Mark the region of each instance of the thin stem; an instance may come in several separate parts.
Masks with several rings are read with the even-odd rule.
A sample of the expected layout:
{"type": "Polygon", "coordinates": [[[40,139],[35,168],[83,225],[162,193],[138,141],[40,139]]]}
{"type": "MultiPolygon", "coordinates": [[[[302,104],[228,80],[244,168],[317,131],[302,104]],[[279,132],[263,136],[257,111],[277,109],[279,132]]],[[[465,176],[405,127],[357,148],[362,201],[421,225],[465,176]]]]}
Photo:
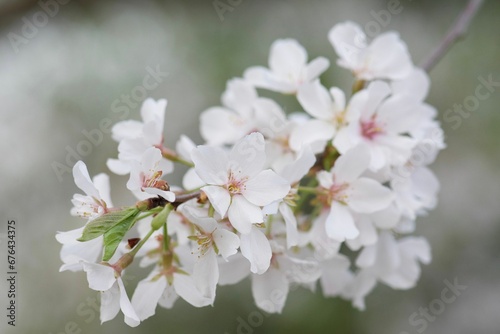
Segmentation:
{"type": "Polygon", "coordinates": [[[464,37],[472,20],[478,11],[484,0],[469,0],[468,4],[459,16],[453,25],[449,30],[439,45],[427,59],[420,65],[427,73],[438,63],[458,40],[464,37]]]}
{"type": "Polygon", "coordinates": [[[299,191],[306,193],[315,194],[319,193],[318,192],[318,188],[314,187],[307,187],[299,186],[299,191]]]}
{"type": "Polygon", "coordinates": [[[163,248],[164,252],[167,252],[169,249],[169,243],[170,239],[168,235],[167,223],[165,221],[165,224],[163,226],[163,248]]]}
{"type": "Polygon", "coordinates": [[[142,239],[141,240],[129,253],[130,255],[134,257],[138,251],[145,243],[151,236],[154,232],[154,229],[151,229],[146,236],[142,239]]]}

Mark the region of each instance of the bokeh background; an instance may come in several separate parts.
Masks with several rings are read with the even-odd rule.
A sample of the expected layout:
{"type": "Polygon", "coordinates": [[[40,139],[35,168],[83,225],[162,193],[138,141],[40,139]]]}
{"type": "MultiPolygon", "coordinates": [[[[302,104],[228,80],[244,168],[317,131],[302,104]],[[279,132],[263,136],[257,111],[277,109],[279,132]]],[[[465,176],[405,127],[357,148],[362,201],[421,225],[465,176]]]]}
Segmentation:
{"type": "MultiPolygon", "coordinates": [[[[180,300],[173,310],[157,309],[157,315],[134,329],[124,325],[121,314],[113,321],[100,325],[97,313],[84,303],[96,297],[81,273],[59,272],[59,248],[54,233],[79,227],[83,222],[69,215],[71,196],[77,189],[69,172],[58,178],[53,169],[54,161],[65,165],[66,154],[86,138],[81,131],[97,129],[102,119],[120,120],[112,108],[113,103],[142,83],[148,68],[159,68],[168,74],[156,88],[148,92],[151,97],[169,99],[165,136],[166,142],[172,144],[185,132],[199,144],[198,116],[204,109],[218,104],[227,79],[242,75],[246,67],[266,64],[270,45],[276,38],[295,37],[307,48],[310,58],[322,55],[335,62],[335,55],[327,39],[327,32],[334,24],[349,19],[364,25],[375,20],[374,12],[387,9],[388,1],[361,0],[341,1],[232,1],[232,11],[225,12],[221,21],[212,1],[104,1],[62,0],[57,13],[21,43],[12,43],[12,33],[22,36],[24,26],[42,10],[37,1],[3,0],[0,4],[0,144],[2,156],[0,169],[1,222],[0,293],[1,310],[6,308],[5,239],[7,219],[15,219],[17,223],[18,270],[17,327],[8,326],[3,310],[0,319],[0,333],[238,333],[239,318],[247,321],[257,310],[253,302],[248,280],[236,286],[219,288],[214,308],[197,309],[180,300]]],[[[418,286],[410,291],[394,291],[381,285],[367,299],[367,311],[359,312],[340,299],[325,299],[320,294],[298,289],[291,293],[282,315],[265,316],[261,325],[240,333],[335,333],[384,334],[417,333],[417,328],[408,323],[410,315],[440,297],[446,280],[466,285],[467,289],[439,315],[430,321],[424,333],[483,334],[500,334],[500,86],[467,117],[452,122],[443,118],[445,112],[474,94],[482,78],[500,81],[500,1],[487,0],[473,23],[466,39],[455,46],[431,73],[432,87],[428,101],[439,110],[448,148],[442,152],[433,168],[441,182],[440,205],[429,215],[419,220],[417,233],[429,239],[433,249],[433,263],[424,267],[418,286]]],[[[382,31],[398,30],[406,42],[415,62],[420,63],[438,43],[467,1],[400,0],[402,11],[380,27],[382,31]]],[[[116,156],[116,145],[106,133],[101,144],[91,146],[91,153],[83,157],[92,175],[107,171],[106,158],[116,156]]],[[[353,81],[347,71],[333,66],[322,78],[325,85],[349,88],[353,81]]],[[[132,199],[125,190],[126,177],[112,176],[112,195],[115,205],[130,204],[132,199]]],[[[289,99],[279,99],[287,111],[294,111],[298,106],[289,99]]],[[[139,119],[139,106],[130,109],[130,118],[139,119]]],[[[144,271],[132,270],[136,280],[145,275],[144,271]]]]}

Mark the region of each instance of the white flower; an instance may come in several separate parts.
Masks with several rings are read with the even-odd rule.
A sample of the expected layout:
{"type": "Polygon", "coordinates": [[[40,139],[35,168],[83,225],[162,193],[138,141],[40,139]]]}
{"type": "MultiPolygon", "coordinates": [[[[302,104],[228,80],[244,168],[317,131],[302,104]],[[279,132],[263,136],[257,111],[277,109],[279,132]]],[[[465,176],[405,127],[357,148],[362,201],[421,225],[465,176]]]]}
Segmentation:
{"type": "Polygon", "coordinates": [[[324,148],[327,141],[333,138],[339,125],[343,123],[343,116],[346,105],[345,95],[340,89],[333,87],[329,91],[317,80],[311,83],[307,83],[301,86],[298,91],[297,98],[306,112],[314,118],[295,128],[292,133],[290,139],[290,145],[294,150],[298,150],[304,145],[310,145],[316,142],[320,142],[323,144],[318,146],[318,150],[314,153],[320,153],[324,148]]]}
{"type": "Polygon", "coordinates": [[[206,110],[201,114],[200,121],[200,131],[208,145],[212,145],[233,144],[245,136],[255,131],[263,133],[267,137],[273,137],[277,127],[283,127],[286,121],[285,114],[279,105],[271,99],[265,98],[259,98],[254,87],[247,82],[241,79],[233,79],[228,82],[226,90],[222,96],[222,100],[224,107],[213,107],[206,110]]]}
{"type": "Polygon", "coordinates": [[[91,289],[101,292],[101,309],[100,311],[101,323],[114,319],[120,310],[121,309],[124,314],[125,322],[132,327],[139,325],[140,320],[131,304],[126,292],[121,276],[121,273],[117,272],[114,268],[108,265],[99,264],[87,262],[82,262],[83,269],[87,274],[87,280],[91,289]]]}
{"type": "Polygon", "coordinates": [[[127,188],[133,192],[135,196],[141,199],[146,199],[157,195],[161,196],[170,202],[175,201],[175,194],[169,190],[168,184],[160,178],[171,171],[170,166],[162,157],[161,151],[159,149],[151,147],[146,150],[143,154],[140,162],[136,161],[132,161],[132,167],[129,180],[127,183],[127,188]]]}
{"type": "MultiPolygon", "coordinates": [[[[144,151],[151,147],[161,147],[163,144],[163,129],[164,125],[165,111],[167,104],[167,100],[163,99],[156,101],[148,97],[142,104],[141,111],[142,122],[133,120],[122,121],[116,124],[112,129],[112,135],[115,140],[119,142],[118,148],[119,152],[118,159],[108,159],[107,164],[108,168],[116,174],[123,175],[130,173],[131,165],[131,161],[139,161],[144,151]]],[[[171,165],[170,169],[174,169],[172,164],[169,160],[167,163],[171,165]]]]}
{"type": "Polygon", "coordinates": [[[236,143],[229,153],[218,147],[199,146],[192,151],[192,159],[195,164],[196,174],[209,185],[202,188],[216,211],[223,217],[227,214],[232,225],[240,232],[244,234],[250,232],[252,224],[263,222],[263,215],[261,207],[269,204],[286,196],[290,188],[286,181],[271,170],[262,170],[266,161],[264,138],[261,133],[252,133],[236,143]]]}
{"type": "Polygon", "coordinates": [[[361,143],[365,144],[369,149],[371,157],[370,164],[370,170],[377,171],[387,166],[404,164],[408,160],[417,141],[407,135],[420,121],[423,116],[422,110],[423,104],[407,95],[394,95],[389,98],[390,90],[388,84],[380,81],[371,82],[367,88],[354,95],[349,105],[348,116],[350,120],[348,125],[339,130],[333,141],[334,145],[342,154],[361,143]]]}
{"type": "Polygon", "coordinates": [[[369,160],[369,154],[367,150],[364,146],[359,146],[349,151],[338,158],[330,172],[322,171],[318,173],[318,179],[320,186],[326,190],[326,203],[330,205],[329,214],[326,223],[326,231],[328,236],[333,239],[338,241],[342,241],[355,238],[359,235],[359,231],[356,227],[352,212],[361,213],[372,213],[388,207],[393,200],[394,196],[390,190],[375,180],[359,176],[368,168],[369,160]]]}
{"type": "Polygon", "coordinates": [[[102,251],[103,245],[103,236],[84,242],[76,240],[81,237],[84,229],[84,227],[64,232],[57,232],[56,237],[57,241],[63,245],[60,252],[60,257],[64,264],[60,268],[61,272],[66,270],[75,271],[81,271],[82,267],[80,261],[97,262],[102,251]]]}
{"type": "Polygon", "coordinates": [[[257,87],[263,88],[284,93],[295,93],[302,84],[310,82],[318,77],[329,67],[329,61],[325,58],[319,57],[307,64],[307,52],[296,40],[290,39],[281,39],[276,41],[272,44],[269,59],[269,69],[262,67],[252,67],[246,70],[244,74],[244,78],[257,87]]]}
{"type": "Polygon", "coordinates": [[[363,80],[386,79],[401,79],[408,75],[412,69],[413,65],[405,43],[403,43],[396,32],[389,32],[382,34],[374,39],[369,45],[366,41],[366,36],[359,26],[352,22],[348,21],[335,25],[330,31],[328,37],[337,54],[340,58],[336,64],[352,71],[356,78],[363,80]]]}
{"type": "Polygon", "coordinates": [[[195,225],[196,230],[195,234],[189,238],[194,240],[198,246],[197,249],[198,259],[194,265],[193,270],[193,278],[196,286],[203,296],[213,301],[215,298],[215,292],[219,277],[219,272],[217,258],[217,254],[220,254],[225,260],[232,255],[236,254],[240,244],[240,239],[236,234],[226,229],[213,218],[209,217],[198,217],[195,211],[188,204],[180,206],[179,210],[195,225]]]}
{"type": "Polygon", "coordinates": [[[359,255],[356,261],[356,265],[361,268],[368,271],[380,281],[395,289],[408,289],[414,286],[420,275],[420,268],[419,261],[427,265],[431,260],[430,247],[428,243],[424,238],[412,237],[408,237],[398,240],[389,232],[382,232],[376,245],[365,247],[359,255]]]}
{"type": "Polygon", "coordinates": [[[71,210],[71,215],[87,218],[91,220],[107,212],[108,208],[113,206],[110,197],[109,176],[103,173],[96,175],[91,181],[85,162],[79,161],[74,165],[73,170],[74,182],[80,189],[84,191],[85,195],[77,194],[73,196],[72,202],[74,206],[71,210]]]}

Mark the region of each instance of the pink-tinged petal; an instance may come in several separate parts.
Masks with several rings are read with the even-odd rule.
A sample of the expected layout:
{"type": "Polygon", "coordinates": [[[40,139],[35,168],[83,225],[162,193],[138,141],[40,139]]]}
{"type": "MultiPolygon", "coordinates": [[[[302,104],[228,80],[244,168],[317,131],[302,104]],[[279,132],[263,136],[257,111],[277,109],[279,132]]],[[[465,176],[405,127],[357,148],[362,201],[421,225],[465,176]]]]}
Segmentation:
{"type": "Polygon", "coordinates": [[[213,299],[204,297],[201,293],[196,287],[194,281],[192,277],[187,275],[174,273],[174,281],[173,285],[176,293],[182,298],[190,304],[196,307],[202,307],[210,305],[213,303],[213,299]]]}
{"type": "Polygon", "coordinates": [[[347,201],[350,208],[355,211],[361,213],[371,213],[385,209],[391,204],[394,199],[394,195],[390,189],[383,186],[375,180],[366,178],[360,178],[350,184],[350,193],[347,201]]]}
{"type": "Polygon", "coordinates": [[[117,159],[108,159],[106,163],[107,167],[114,173],[118,175],[125,175],[129,173],[130,173],[130,171],[131,167],[129,162],[125,162],[117,159]]]}
{"type": "Polygon", "coordinates": [[[234,177],[237,179],[241,179],[245,177],[253,177],[262,170],[266,162],[265,143],[264,137],[261,133],[255,132],[246,136],[235,144],[231,150],[228,157],[230,167],[234,177]]]}
{"type": "Polygon", "coordinates": [[[87,274],[87,278],[90,288],[97,291],[105,291],[111,288],[116,281],[114,269],[108,266],[103,265],[94,263],[82,262],[83,269],[87,274]]]}
{"type": "Polygon", "coordinates": [[[281,313],[285,304],[289,289],[289,285],[284,275],[278,270],[272,267],[269,271],[261,275],[252,275],[252,292],[256,305],[261,309],[267,313],[281,313]]]}
{"type": "Polygon", "coordinates": [[[219,270],[218,266],[217,257],[213,248],[209,248],[206,253],[198,258],[198,261],[194,264],[192,276],[196,287],[203,297],[210,299],[214,302],[216,291],[216,287],[218,282],[219,276],[219,270]]]}
{"type": "Polygon", "coordinates": [[[163,127],[164,121],[165,110],[168,103],[166,99],[160,99],[156,101],[151,98],[147,98],[142,104],[140,113],[144,123],[155,122],[160,123],[163,127]]]}
{"type": "Polygon", "coordinates": [[[232,197],[232,201],[230,206],[228,210],[228,217],[230,222],[240,233],[245,234],[250,232],[253,224],[259,223],[263,223],[263,214],[261,208],[251,203],[247,200],[241,195],[236,195],[232,197]]]}
{"type": "Polygon", "coordinates": [[[74,181],[78,188],[85,192],[86,195],[99,199],[99,193],[98,191],[92,182],[85,164],[83,161],[78,161],[73,168],[73,173],[74,181]]]}
{"type": "MultiPolygon", "coordinates": [[[[321,151],[326,144],[326,142],[334,137],[336,130],[334,126],[331,122],[327,122],[320,120],[313,119],[307,121],[299,126],[298,126],[293,129],[289,139],[289,144],[291,148],[295,151],[299,151],[305,147],[317,143],[322,143],[322,145],[318,145],[321,151]]],[[[315,151],[314,153],[320,153],[315,151]]]]}
{"type": "Polygon", "coordinates": [[[321,75],[321,74],[327,70],[330,65],[330,61],[327,59],[323,57],[318,57],[314,59],[308,64],[307,65],[305,69],[305,78],[306,82],[308,82],[315,79],[321,75]]]}
{"type": "Polygon", "coordinates": [[[348,258],[343,255],[336,255],[336,256],[322,263],[322,274],[320,280],[323,293],[326,296],[332,297],[340,295],[351,281],[353,277],[349,270],[350,262],[348,258]]]}
{"type": "Polygon", "coordinates": [[[325,226],[327,235],[332,239],[341,242],[347,239],[354,239],[359,235],[359,231],[356,226],[352,215],[347,206],[334,201],[332,202],[330,212],[327,218],[326,224],[325,226]]]}
{"type": "Polygon", "coordinates": [[[424,101],[428,93],[430,86],[430,81],[429,77],[425,71],[419,68],[413,68],[409,75],[399,80],[392,82],[392,86],[393,94],[398,95],[411,95],[415,99],[419,101],[424,101]]]}
{"type": "Polygon", "coordinates": [[[286,236],[287,248],[290,248],[298,244],[299,236],[297,226],[297,220],[292,210],[286,203],[282,202],[279,207],[279,210],[285,222],[286,226],[286,236]]]}
{"type": "Polygon", "coordinates": [[[309,171],[316,162],[316,158],[310,147],[306,146],[300,153],[296,160],[292,163],[284,167],[282,171],[278,173],[284,178],[291,184],[299,182],[309,171]]]}
{"type": "Polygon", "coordinates": [[[333,176],[331,172],[327,172],[326,170],[321,170],[323,171],[319,171],[317,175],[316,173],[316,179],[317,177],[320,186],[326,189],[330,189],[333,185],[333,176]]]}
{"type": "Polygon", "coordinates": [[[154,315],[158,303],[167,285],[167,282],[164,276],[158,277],[160,278],[155,278],[156,274],[158,274],[158,271],[155,271],[145,279],[140,281],[137,286],[134,292],[131,303],[133,307],[141,321],[142,321],[154,315]]]}
{"type": "Polygon", "coordinates": [[[397,33],[393,32],[387,32],[375,38],[369,47],[369,74],[371,74],[364,78],[370,80],[374,78],[402,79],[410,74],[413,68],[412,62],[406,46],[397,33]]]}
{"type": "Polygon", "coordinates": [[[363,173],[367,170],[370,163],[370,153],[368,149],[365,145],[358,145],[340,156],[336,161],[332,171],[335,176],[335,182],[340,183],[349,183],[357,179],[363,173]]]}
{"type": "Polygon", "coordinates": [[[219,260],[219,271],[220,269],[219,285],[232,285],[240,282],[250,274],[250,263],[240,252],[229,258],[227,262],[223,260],[219,260]]]}
{"type": "Polygon", "coordinates": [[[360,60],[366,47],[366,37],[361,28],[356,24],[350,21],[349,21],[335,25],[329,32],[328,37],[337,54],[341,58],[339,61],[339,65],[355,71],[360,65],[360,60]]]}
{"type": "Polygon", "coordinates": [[[213,232],[212,236],[220,255],[227,261],[227,258],[232,255],[236,254],[238,249],[240,245],[240,240],[238,236],[234,233],[224,229],[219,228],[213,232]]]}
{"type": "Polygon", "coordinates": [[[166,191],[156,188],[144,188],[144,192],[145,192],[152,195],[158,195],[162,197],[168,201],[169,202],[174,202],[176,197],[174,193],[170,191],[166,191]]]}
{"type": "Polygon", "coordinates": [[[229,192],[225,188],[218,186],[206,186],[200,189],[207,195],[210,202],[216,211],[223,217],[225,216],[229,207],[231,203],[231,197],[229,192]]]}
{"type": "Polygon", "coordinates": [[[260,275],[267,271],[270,265],[270,261],[272,256],[272,252],[271,247],[267,238],[262,231],[255,227],[252,227],[250,232],[246,234],[241,234],[241,242],[240,247],[242,255],[249,260],[251,266],[250,271],[260,275]]]}
{"type": "Polygon", "coordinates": [[[200,133],[209,145],[215,145],[232,144],[239,140],[251,130],[251,123],[245,118],[237,113],[221,107],[212,107],[203,112],[200,117],[200,133]]]}
{"type": "Polygon", "coordinates": [[[121,277],[117,279],[118,286],[120,290],[120,307],[123,313],[124,313],[125,323],[131,327],[135,327],[140,324],[140,320],[135,311],[128,297],[121,277]]]}
{"type": "Polygon", "coordinates": [[[300,103],[306,112],[312,116],[318,119],[322,120],[329,121],[333,120],[334,116],[333,104],[331,96],[326,88],[322,86],[319,80],[315,80],[314,82],[302,84],[298,90],[297,98],[300,103]]]}
{"type": "Polygon", "coordinates": [[[115,124],[112,128],[112,139],[118,142],[126,138],[139,138],[142,134],[142,129],[143,123],[135,120],[125,120],[127,121],[122,121],[115,124]]]}
{"type": "Polygon", "coordinates": [[[120,310],[120,290],[117,282],[115,282],[113,286],[109,289],[101,293],[100,318],[101,324],[107,321],[114,319],[120,310]]]}
{"type": "Polygon", "coordinates": [[[272,71],[277,74],[280,78],[289,77],[293,79],[297,79],[307,61],[307,53],[304,47],[295,40],[293,39],[279,39],[272,43],[269,59],[269,66],[272,71]]]}
{"type": "Polygon", "coordinates": [[[245,183],[245,187],[242,194],[249,202],[258,206],[265,206],[277,200],[283,199],[287,195],[290,190],[290,186],[288,182],[272,170],[265,170],[251,178],[245,183]]]}
{"type": "Polygon", "coordinates": [[[223,185],[227,183],[228,179],[228,170],[229,166],[227,154],[224,150],[218,147],[203,146],[199,146],[191,152],[191,157],[195,165],[196,172],[200,178],[208,184],[217,185],[223,185]]]}

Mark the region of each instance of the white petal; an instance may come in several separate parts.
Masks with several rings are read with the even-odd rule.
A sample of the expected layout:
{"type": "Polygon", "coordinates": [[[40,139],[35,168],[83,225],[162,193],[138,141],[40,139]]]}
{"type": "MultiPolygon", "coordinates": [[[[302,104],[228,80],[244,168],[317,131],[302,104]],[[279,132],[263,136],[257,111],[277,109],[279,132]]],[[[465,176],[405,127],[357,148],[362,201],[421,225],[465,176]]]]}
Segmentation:
{"type": "Polygon", "coordinates": [[[201,307],[213,304],[213,299],[204,297],[201,293],[196,287],[194,281],[191,277],[187,275],[180,274],[174,273],[174,281],[173,285],[175,290],[178,295],[192,305],[196,307],[201,307]]]}
{"type": "Polygon", "coordinates": [[[277,79],[275,75],[270,71],[266,68],[258,66],[254,67],[251,67],[244,71],[244,76],[245,80],[257,87],[267,89],[274,91],[285,93],[292,93],[296,90],[296,85],[290,82],[285,82],[277,79]]]}
{"type": "Polygon", "coordinates": [[[367,147],[363,145],[358,145],[340,156],[335,162],[335,164],[332,170],[335,177],[335,182],[342,183],[349,183],[357,179],[361,174],[367,170],[370,163],[370,155],[369,151],[367,147]]]}
{"type": "Polygon", "coordinates": [[[264,206],[283,198],[287,195],[290,189],[290,186],[287,181],[273,171],[271,170],[265,170],[250,179],[245,183],[245,188],[242,194],[249,202],[258,206],[264,206]]]}
{"type": "Polygon", "coordinates": [[[229,108],[238,112],[242,116],[248,116],[250,107],[255,100],[257,100],[258,96],[256,89],[248,82],[239,78],[238,78],[227,81],[226,89],[222,96],[222,101],[223,105],[229,108]]]}
{"type": "MultiPolygon", "coordinates": [[[[304,146],[311,145],[317,143],[321,143],[320,148],[320,152],[326,144],[326,142],[334,137],[336,131],[334,125],[330,122],[326,122],[321,120],[317,120],[313,119],[306,122],[298,126],[293,129],[289,139],[289,144],[292,149],[296,151],[300,151],[304,146]]],[[[321,153],[316,151],[313,153],[321,153]]]]}
{"type": "Polygon", "coordinates": [[[325,171],[323,170],[317,173],[317,179],[321,187],[328,189],[332,187],[334,183],[333,180],[333,176],[331,172],[325,171]]]}
{"type": "Polygon", "coordinates": [[[338,65],[354,70],[359,66],[360,59],[363,54],[363,51],[366,47],[366,36],[358,25],[352,22],[348,21],[347,22],[335,25],[329,32],[328,37],[337,54],[341,59],[338,65]]]}
{"type": "MultiPolygon", "coordinates": [[[[139,282],[134,292],[131,303],[141,321],[146,319],[154,315],[158,302],[162,295],[167,285],[166,277],[162,276],[156,279],[151,279],[156,275],[150,275],[149,277],[139,282]]],[[[155,271],[152,273],[157,274],[157,272],[155,271]]]]}
{"type": "Polygon", "coordinates": [[[394,81],[392,82],[392,86],[393,94],[397,95],[401,94],[410,95],[414,98],[419,101],[423,101],[426,97],[428,93],[430,85],[430,81],[429,77],[425,71],[419,68],[414,68],[409,74],[400,80],[394,81]]]}
{"type": "Polygon", "coordinates": [[[101,324],[107,321],[114,319],[120,310],[120,290],[117,282],[115,282],[110,289],[102,292],[101,295],[100,316],[101,324]]]}
{"type": "Polygon", "coordinates": [[[239,248],[240,244],[240,239],[236,234],[224,229],[220,228],[213,232],[213,239],[216,245],[220,255],[227,260],[228,257],[237,253],[237,249],[239,248]]]}
{"type": "Polygon", "coordinates": [[[156,101],[151,98],[147,98],[142,104],[140,113],[144,123],[153,122],[157,122],[163,126],[164,122],[165,109],[166,109],[168,103],[166,99],[160,99],[156,101]]]}
{"type": "Polygon", "coordinates": [[[210,145],[232,144],[239,140],[251,130],[251,123],[241,115],[227,109],[219,107],[214,107],[206,110],[200,115],[200,132],[202,136],[207,142],[210,145]]]}
{"type": "Polygon", "coordinates": [[[241,243],[240,247],[242,255],[246,257],[250,262],[251,266],[251,270],[253,273],[262,274],[269,268],[270,262],[272,255],[272,251],[268,240],[266,236],[257,227],[252,227],[250,233],[244,234],[241,235],[241,243]]]}
{"type": "Polygon", "coordinates": [[[285,273],[287,281],[290,282],[299,283],[303,284],[315,282],[319,279],[322,273],[321,269],[318,262],[313,259],[309,260],[305,260],[288,256],[280,256],[278,258],[279,268],[282,273],[285,273]]]}
{"type": "Polygon", "coordinates": [[[87,274],[87,278],[90,288],[97,291],[105,291],[111,288],[111,287],[116,281],[114,268],[99,264],[83,262],[83,269],[87,274]]]}
{"type": "Polygon", "coordinates": [[[166,288],[160,298],[158,304],[162,307],[169,309],[172,308],[175,302],[179,297],[174,288],[173,285],[167,285],[166,288]]]}
{"type": "Polygon", "coordinates": [[[132,327],[139,326],[140,320],[135,311],[127,295],[122,279],[118,277],[117,281],[120,291],[120,307],[124,315],[126,324],[132,327]]]}
{"type": "Polygon", "coordinates": [[[305,76],[305,80],[308,81],[314,80],[327,70],[330,65],[330,64],[329,60],[323,57],[317,57],[308,64],[305,69],[306,74],[305,76]]]}
{"type": "Polygon", "coordinates": [[[361,178],[351,183],[350,192],[347,205],[355,211],[361,213],[371,213],[382,210],[388,207],[394,199],[394,195],[389,188],[383,186],[375,180],[366,178],[361,178]]]}
{"type": "Polygon", "coordinates": [[[196,172],[200,178],[208,184],[217,185],[222,185],[227,183],[228,177],[228,160],[227,153],[219,147],[199,146],[197,148],[192,150],[191,155],[192,160],[194,163],[196,172]]]}
{"type": "Polygon", "coordinates": [[[269,66],[272,71],[281,77],[291,77],[295,79],[305,65],[307,60],[307,53],[304,47],[295,40],[293,39],[280,39],[272,43],[269,59],[269,66]]]}
{"type": "Polygon", "coordinates": [[[142,134],[142,129],[143,123],[135,120],[125,120],[127,121],[122,121],[115,124],[112,128],[112,139],[118,142],[126,138],[139,138],[142,134]]]}
{"type": "Polygon", "coordinates": [[[207,195],[210,202],[216,211],[223,217],[225,216],[231,202],[231,197],[229,193],[225,188],[218,186],[206,186],[200,189],[207,195]]]}
{"type": "Polygon", "coordinates": [[[182,184],[184,188],[184,189],[189,190],[188,191],[197,189],[203,187],[206,183],[199,177],[194,168],[190,168],[184,175],[183,177],[182,184]]]}
{"type": "Polygon", "coordinates": [[[99,198],[105,201],[107,205],[107,207],[113,207],[113,205],[111,201],[110,192],[110,184],[109,177],[106,173],[101,173],[93,177],[93,183],[98,191],[99,193],[99,198]]]}
{"type": "Polygon", "coordinates": [[[194,264],[192,276],[196,287],[203,297],[210,299],[214,301],[216,293],[216,287],[218,282],[219,276],[219,271],[217,259],[217,256],[212,248],[209,248],[205,254],[199,256],[198,261],[194,264]]]}
{"type": "Polygon", "coordinates": [[[298,182],[305,176],[316,162],[316,158],[314,154],[310,148],[306,146],[300,153],[297,159],[292,163],[284,167],[282,171],[279,174],[284,178],[291,184],[298,182]]]}
{"type": "Polygon", "coordinates": [[[169,202],[174,202],[175,200],[175,193],[174,193],[170,191],[166,191],[156,188],[144,188],[144,192],[154,195],[158,195],[162,197],[168,201],[169,202]]]}
{"type": "Polygon", "coordinates": [[[118,175],[125,175],[129,173],[130,173],[130,163],[122,161],[123,160],[113,159],[108,159],[106,163],[107,167],[114,173],[118,175]]]}
{"type": "Polygon", "coordinates": [[[219,261],[219,271],[220,269],[219,285],[230,285],[238,283],[245,278],[250,274],[250,265],[248,261],[240,252],[229,258],[227,262],[225,261],[219,261]]]}
{"type": "Polygon", "coordinates": [[[245,234],[249,233],[253,224],[259,223],[263,223],[263,214],[261,209],[257,206],[253,204],[248,201],[241,195],[236,195],[232,197],[232,202],[229,208],[228,213],[228,217],[231,223],[240,233],[245,234]]]}
{"type": "Polygon", "coordinates": [[[269,271],[261,275],[252,275],[252,293],[255,301],[258,307],[268,313],[281,313],[285,304],[289,289],[289,285],[283,274],[278,269],[271,268],[269,271]]]}
{"type": "Polygon", "coordinates": [[[306,83],[302,85],[299,89],[297,94],[297,98],[300,103],[307,113],[314,117],[322,120],[329,121],[333,120],[334,115],[333,104],[331,96],[326,88],[322,86],[319,80],[315,80],[314,82],[310,83],[306,83]]]}
{"type": "Polygon", "coordinates": [[[297,220],[292,210],[286,203],[282,202],[279,207],[280,212],[284,220],[285,220],[286,228],[287,248],[289,248],[297,245],[299,237],[298,233],[297,224],[297,220]]]}
{"type": "Polygon", "coordinates": [[[352,279],[352,275],[349,271],[350,262],[348,258],[342,255],[338,255],[322,263],[322,268],[323,272],[321,278],[321,285],[324,295],[332,297],[337,296],[341,294],[352,279]]]}
{"type": "Polygon", "coordinates": [[[335,201],[331,203],[331,208],[326,223],[326,232],[329,237],[337,241],[343,241],[346,239],[354,239],[359,235],[359,231],[356,226],[353,219],[352,215],[347,206],[346,206],[335,201]]]}
{"type": "Polygon", "coordinates": [[[78,161],[73,168],[73,175],[75,184],[87,195],[94,198],[99,199],[99,193],[98,191],[92,182],[85,164],[83,161],[78,161]]]}
{"type": "Polygon", "coordinates": [[[265,142],[263,135],[260,133],[255,132],[246,136],[235,144],[231,150],[228,157],[231,170],[236,178],[240,179],[244,177],[250,177],[254,176],[262,170],[266,161],[265,142]]]}
{"type": "Polygon", "coordinates": [[[387,32],[375,38],[369,47],[369,66],[371,74],[365,78],[369,80],[375,77],[380,78],[401,79],[407,76],[411,73],[413,66],[406,45],[400,39],[398,34],[394,32],[387,32]]]}

